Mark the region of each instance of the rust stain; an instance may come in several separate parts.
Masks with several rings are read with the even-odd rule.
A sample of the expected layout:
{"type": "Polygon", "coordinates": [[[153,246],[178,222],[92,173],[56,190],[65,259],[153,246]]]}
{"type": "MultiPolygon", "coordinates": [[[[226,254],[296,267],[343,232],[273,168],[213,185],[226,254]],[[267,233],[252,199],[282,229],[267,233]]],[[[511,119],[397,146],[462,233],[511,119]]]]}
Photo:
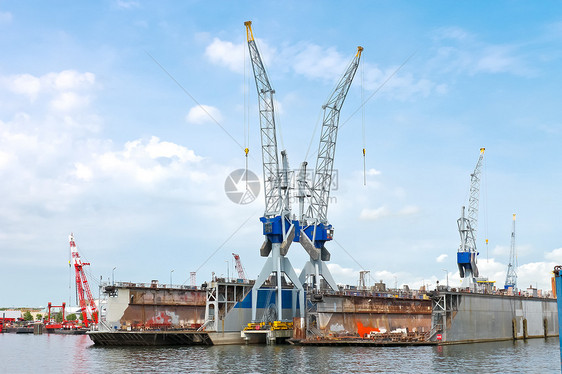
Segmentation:
{"type": "Polygon", "coordinates": [[[172,324],[172,320],[170,316],[168,316],[165,312],[161,312],[149,319],[146,324],[148,326],[156,327],[157,326],[171,326],[172,324]]]}

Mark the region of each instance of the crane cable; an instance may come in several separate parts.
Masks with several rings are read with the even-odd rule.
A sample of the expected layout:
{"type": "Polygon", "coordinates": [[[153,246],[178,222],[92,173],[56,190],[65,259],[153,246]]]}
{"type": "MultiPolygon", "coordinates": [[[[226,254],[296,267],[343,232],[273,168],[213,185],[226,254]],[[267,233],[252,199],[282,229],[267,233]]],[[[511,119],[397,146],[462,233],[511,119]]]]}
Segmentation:
{"type": "Polygon", "coordinates": [[[243,48],[244,72],[243,84],[244,96],[244,125],[243,123],[244,131],[244,142],[245,164],[245,176],[246,192],[248,189],[248,164],[249,142],[249,138],[250,128],[249,113],[249,82],[247,82],[246,71],[248,69],[246,61],[246,57],[245,48],[243,48]]]}
{"type": "MultiPolygon", "coordinates": [[[[365,124],[365,107],[366,106],[362,105],[362,140],[363,150],[362,148],[363,154],[363,178],[364,186],[366,186],[366,147],[365,124]]],[[[364,65],[363,60],[360,61],[361,69],[361,102],[364,103],[364,65]]]]}
{"type": "MultiPolygon", "coordinates": [[[[407,57],[403,63],[399,66],[379,85],[368,98],[363,101],[360,105],[346,120],[339,124],[340,129],[348,123],[355,115],[360,110],[380,91],[381,91],[384,86],[401,70],[416,53],[417,52],[413,52],[412,54],[407,57]]],[[[307,156],[305,157],[305,161],[308,157],[310,148],[310,144],[307,151],[307,156]]],[[[313,139],[316,132],[316,127],[312,137],[313,139]]],[[[312,138],[310,143],[312,145],[312,138]]]]}
{"type": "Polygon", "coordinates": [[[308,162],[308,158],[312,144],[315,138],[317,130],[318,130],[319,124],[322,117],[323,111],[321,108],[318,113],[319,113],[316,122],[312,135],[310,139],[306,154],[305,155],[304,160],[308,162]]]}
{"type": "Polygon", "coordinates": [[[484,205],[485,227],[485,231],[486,240],[485,238],[486,250],[486,256],[487,264],[489,260],[488,257],[488,236],[488,202],[488,186],[487,167],[486,156],[483,161],[484,161],[484,205]]]}
{"type": "MultiPolygon", "coordinates": [[[[308,158],[312,144],[315,139],[316,133],[318,130],[321,121],[321,119],[323,123],[323,116],[325,109],[321,107],[318,111],[318,115],[309,143],[306,154],[305,153],[304,161],[308,161],[308,158]]],[[[323,103],[325,103],[329,100],[337,86],[337,82],[336,80],[336,85],[329,92],[325,99],[324,98],[323,103]]],[[[318,149],[317,148],[316,153],[318,153],[318,149]]]]}

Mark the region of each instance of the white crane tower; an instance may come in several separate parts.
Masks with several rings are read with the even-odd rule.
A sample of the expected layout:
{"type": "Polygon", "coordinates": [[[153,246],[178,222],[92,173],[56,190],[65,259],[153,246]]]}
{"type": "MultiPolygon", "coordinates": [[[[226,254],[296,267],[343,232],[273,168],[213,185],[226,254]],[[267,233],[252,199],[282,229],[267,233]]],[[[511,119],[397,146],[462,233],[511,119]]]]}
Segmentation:
{"type": "Polygon", "coordinates": [[[465,206],[462,207],[461,213],[461,217],[457,220],[458,228],[461,240],[457,255],[457,262],[462,283],[461,287],[466,288],[472,288],[475,284],[475,277],[479,276],[478,268],[476,264],[478,255],[476,242],[479,202],[479,193],[480,189],[481,173],[485,148],[481,148],[479,157],[476,165],[471,177],[470,194],[469,198],[468,217],[465,217],[465,206]]]}
{"type": "MultiPolygon", "coordinates": [[[[275,92],[271,86],[252,32],[251,21],[245,22],[248,47],[254,73],[259,102],[260,124],[262,149],[265,207],[264,216],[260,218],[263,224],[263,232],[265,239],[259,254],[267,259],[252,289],[252,322],[257,320],[257,308],[258,290],[265,282],[272,273],[276,273],[277,309],[277,320],[282,320],[282,274],[286,275],[296,288],[300,303],[300,316],[303,317],[304,297],[304,289],[286,255],[295,235],[295,223],[291,219],[288,182],[288,162],[286,152],[282,150],[282,171],[279,167],[273,96],[275,92]]],[[[293,291],[293,317],[296,313],[296,295],[293,291]]]]}
{"type": "Polygon", "coordinates": [[[326,241],[332,240],[333,230],[327,219],[327,214],[340,112],[342,106],[355,74],[363,48],[359,47],[356,55],[324,107],[324,118],[321,138],[313,185],[309,187],[305,179],[306,169],[306,162],[304,162],[298,180],[299,218],[295,219],[290,205],[289,166],[286,150],[281,151],[281,168],[279,162],[275,125],[274,92],[271,86],[252,32],[251,21],[245,22],[247,39],[258,95],[264,178],[265,212],[261,218],[265,240],[260,250],[260,254],[267,259],[252,289],[252,321],[256,321],[258,290],[273,272],[276,276],[276,305],[277,319],[282,320],[282,273],[293,283],[292,297],[293,318],[296,314],[297,295],[300,303],[299,314],[304,318],[304,291],[303,284],[311,276],[314,289],[320,292],[321,276],[332,289],[336,290],[337,286],[324,262],[330,260],[330,255],[324,245],[326,241]],[[299,242],[311,257],[298,278],[289,260],[286,256],[292,241],[299,242]],[[310,205],[305,213],[304,202],[307,197],[311,198],[310,205]]]}
{"type": "Polygon", "coordinates": [[[516,272],[517,262],[517,257],[515,243],[515,228],[516,214],[513,214],[513,220],[511,238],[511,242],[509,262],[507,270],[506,278],[504,288],[507,290],[510,286],[514,291],[517,287],[517,276],[516,272]]]}
{"type": "MultiPolygon", "coordinates": [[[[330,254],[324,244],[333,238],[333,229],[327,218],[327,213],[332,182],[334,161],[340,113],[342,107],[358,67],[363,48],[359,46],[356,54],[343,75],[335,89],[327,101],[322,107],[324,111],[322,128],[314,179],[310,193],[310,204],[306,213],[302,210],[304,197],[301,187],[307,183],[299,177],[299,192],[298,196],[301,207],[301,215],[299,219],[301,223],[301,229],[299,241],[311,258],[305,265],[298,279],[304,284],[308,278],[312,279],[313,291],[318,294],[321,288],[321,276],[333,290],[337,290],[337,285],[324,261],[330,261],[330,254]]],[[[306,167],[306,162],[303,162],[301,170],[304,174],[306,167]]]]}

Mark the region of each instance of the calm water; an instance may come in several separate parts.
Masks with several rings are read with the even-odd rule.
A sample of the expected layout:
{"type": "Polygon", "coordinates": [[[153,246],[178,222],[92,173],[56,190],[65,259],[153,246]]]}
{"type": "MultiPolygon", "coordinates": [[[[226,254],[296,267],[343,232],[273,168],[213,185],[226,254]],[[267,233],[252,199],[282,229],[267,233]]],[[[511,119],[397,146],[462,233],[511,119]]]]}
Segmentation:
{"type": "Polygon", "coordinates": [[[231,346],[154,348],[134,347],[124,348],[114,347],[106,348],[93,346],[91,340],[86,336],[0,334],[0,373],[127,373],[150,372],[223,373],[296,373],[442,373],[561,373],[558,338],[534,339],[527,341],[471,344],[442,347],[399,347],[387,348],[365,347],[311,347],[277,346],[231,346]]]}

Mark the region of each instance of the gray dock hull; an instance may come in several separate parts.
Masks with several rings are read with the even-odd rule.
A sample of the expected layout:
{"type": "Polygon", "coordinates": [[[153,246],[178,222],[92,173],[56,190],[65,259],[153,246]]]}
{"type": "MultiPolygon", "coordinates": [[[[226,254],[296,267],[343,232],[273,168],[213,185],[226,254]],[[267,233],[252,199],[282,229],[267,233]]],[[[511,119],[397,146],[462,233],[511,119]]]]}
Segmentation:
{"type": "Polygon", "coordinates": [[[437,334],[441,335],[441,344],[452,344],[532,338],[540,338],[558,336],[558,322],[556,300],[552,299],[531,297],[494,295],[467,293],[443,292],[434,296],[434,302],[432,319],[435,333],[431,340],[439,340],[437,334]]]}

